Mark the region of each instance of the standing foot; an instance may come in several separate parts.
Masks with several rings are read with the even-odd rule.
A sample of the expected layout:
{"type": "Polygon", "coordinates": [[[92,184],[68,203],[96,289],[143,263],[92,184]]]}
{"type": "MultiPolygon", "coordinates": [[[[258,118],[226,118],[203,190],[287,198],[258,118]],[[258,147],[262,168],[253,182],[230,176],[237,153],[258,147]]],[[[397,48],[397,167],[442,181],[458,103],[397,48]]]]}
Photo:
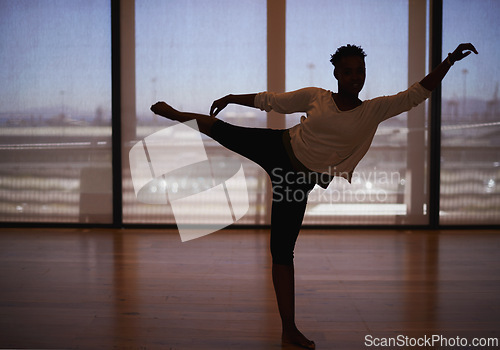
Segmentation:
{"type": "Polygon", "coordinates": [[[315,342],[308,339],[296,328],[295,329],[284,331],[286,330],[283,330],[282,337],[282,343],[283,345],[288,344],[296,345],[297,346],[306,349],[315,349],[315,342]]]}

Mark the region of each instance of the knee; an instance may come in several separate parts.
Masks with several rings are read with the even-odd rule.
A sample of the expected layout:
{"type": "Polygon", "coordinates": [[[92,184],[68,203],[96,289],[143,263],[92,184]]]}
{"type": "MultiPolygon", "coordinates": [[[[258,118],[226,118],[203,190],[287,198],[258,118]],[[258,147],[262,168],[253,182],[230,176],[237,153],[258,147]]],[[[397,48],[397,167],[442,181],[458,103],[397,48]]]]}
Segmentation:
{"type": "Polygon", "coordinates": [[[276,265],[285,265],[289,266],[294,265],[293,260],[293,253],[292,256],[289,258],[282,257],[276,258],[273,255],[272,259],[272,263],[276,265]]]}
{"type": "MultiPolygon", "coordinates": [[[[283,265],[293,265],[295,244],[299,234],[300,228],[300,223],[296,223],[279,220],[280,225],[277,225],[276,219],[271,228],[270,243],[270,249],[273,263],[283,265]]],[[[272,217],[276,218],[276,216],[272,217]]]]}
{"type": "Polygon", "coordinates": [[[201,118],[197,120],[199,129],[202,133],[210,137],[212,137],[212,128],[215,123],[219,120],[215,117],[211,116],[207,116],[206,118],[201,118]]]}
{"type": "Polygon", "coordinates": [[[292,249],[288,249],[283,247],[275,246],[271,245],[271,252],[272,260],[273,264],[286,265],[293,265],[294,257],[294,251],[292,247],[292,249]]]}

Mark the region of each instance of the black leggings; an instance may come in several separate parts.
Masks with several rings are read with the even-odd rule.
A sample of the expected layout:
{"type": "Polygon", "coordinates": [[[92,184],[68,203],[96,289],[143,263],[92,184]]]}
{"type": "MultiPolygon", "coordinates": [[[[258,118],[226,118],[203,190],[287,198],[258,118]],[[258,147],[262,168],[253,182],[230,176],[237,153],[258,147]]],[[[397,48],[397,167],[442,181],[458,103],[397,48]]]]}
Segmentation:
{"type": "Polygon", "coordinates": [[[274,264],[293,265],[294,248],[302,223],[307,203],[308,194],[316,184],[305,181],[305,175],[294,170],[283,143],[283,134],[286,130],[277,130],[261,128],[250,128],[237,126],[218,120],[213,125],[211,131],[212,138],[225,147],[251,160],[261,166],[271,178],[273,196],[271,216],[271,236],[270,243],[272,259],[274,264]]]}

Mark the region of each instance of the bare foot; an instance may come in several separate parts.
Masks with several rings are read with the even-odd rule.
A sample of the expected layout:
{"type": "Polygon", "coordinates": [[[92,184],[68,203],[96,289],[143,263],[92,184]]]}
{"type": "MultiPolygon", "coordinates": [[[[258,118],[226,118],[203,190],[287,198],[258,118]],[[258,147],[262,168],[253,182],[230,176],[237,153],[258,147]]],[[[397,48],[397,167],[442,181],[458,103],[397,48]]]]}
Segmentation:
{"type": "Polygon", "coordinates": [[[282,343],[285,344],[292,344],[300,347],[306,349],[315,349],[315,343],[312,341],[308,339],[296,328],[292,330],[283,331],[282,336],[282,343]]]}
{"type": "Polygon", "coordinates": [[[158,102],[153,105],[150,108],[152,112],[156,114],[172,120],[178,120],[177,116],[178,116],[179,112],[175,109],[169,105],[164,102],[158,102]]]}

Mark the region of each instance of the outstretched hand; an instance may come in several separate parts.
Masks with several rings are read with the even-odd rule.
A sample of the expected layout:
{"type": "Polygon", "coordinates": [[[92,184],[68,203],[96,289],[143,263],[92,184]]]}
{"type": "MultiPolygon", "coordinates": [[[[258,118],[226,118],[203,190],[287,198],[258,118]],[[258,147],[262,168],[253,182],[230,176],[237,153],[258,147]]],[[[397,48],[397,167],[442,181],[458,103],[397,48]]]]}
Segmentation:
{"type": "Polygon", "coordinates": [[[471,54],[473,51],[475,54],[479,54],[478,53],[475,47],[470,43],[465,43],[458,45],[458,46],[450,55],[450,59],[452,63],[459,61],[471,54]]]}
{"type": "Polygon", "coordinates": [[[214,116],[215,117],[221,111],[229,104],[228,96],[226,96],[214,101],[210,109],[210,116],[214,116]]]}

